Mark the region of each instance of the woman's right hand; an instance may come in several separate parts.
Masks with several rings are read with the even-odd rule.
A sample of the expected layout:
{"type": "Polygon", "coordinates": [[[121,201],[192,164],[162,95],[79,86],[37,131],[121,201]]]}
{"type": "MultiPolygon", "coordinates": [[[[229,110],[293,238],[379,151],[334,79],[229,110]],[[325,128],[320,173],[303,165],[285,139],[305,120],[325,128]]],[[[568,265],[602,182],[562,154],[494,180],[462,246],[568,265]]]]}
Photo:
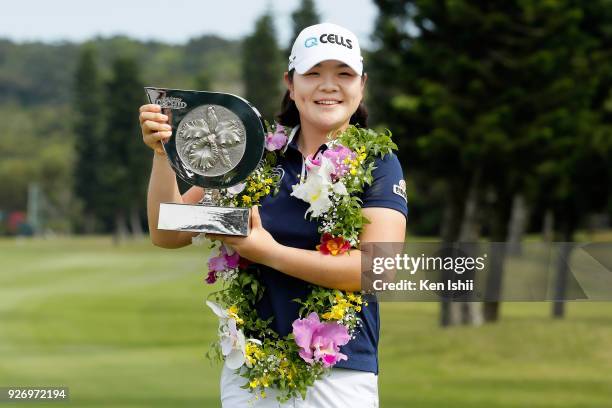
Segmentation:
{"type": "Polygon", "coordinates": [[[171,126],[168,123],[168,116],[161,113],[161,107],[156,104],[146,104],[139,107],[140,114],[139,116],[143,139],[145,144],[159,154],[165,154],[163,149],[162,142],[168,139],[172,134],[171,126]]]}

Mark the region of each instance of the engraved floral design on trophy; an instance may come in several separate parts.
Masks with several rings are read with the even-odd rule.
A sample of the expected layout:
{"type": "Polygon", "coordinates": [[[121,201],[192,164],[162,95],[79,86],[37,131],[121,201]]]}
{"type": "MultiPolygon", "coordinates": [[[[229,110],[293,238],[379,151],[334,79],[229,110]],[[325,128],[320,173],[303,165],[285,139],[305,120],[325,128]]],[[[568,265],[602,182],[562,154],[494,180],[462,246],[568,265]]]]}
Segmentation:
{"type": "Polygon", "coordinates": [[[205,106],[205,111],[201,113],[201,117],[187,121],[183,125],[180,130],[181,140],[180,152],[182,157],[186,158],[190,166],[197,171],[207,172],[216,167],[220,170],[227,171],[235,166],[238,160],[233,159],[228,149],[239,145],[244,142],[244,129],[239,120],[228,117],[228,112],[224,112],[221,106],[205,106]],[[220,117],[218,110],[224,117],[220,117]]]}

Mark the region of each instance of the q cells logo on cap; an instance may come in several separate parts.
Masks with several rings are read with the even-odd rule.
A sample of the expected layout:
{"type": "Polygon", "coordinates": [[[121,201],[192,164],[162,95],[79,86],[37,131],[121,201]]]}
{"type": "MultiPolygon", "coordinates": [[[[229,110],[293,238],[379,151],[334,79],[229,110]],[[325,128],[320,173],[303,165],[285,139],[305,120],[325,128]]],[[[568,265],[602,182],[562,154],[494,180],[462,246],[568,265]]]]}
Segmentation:
{"type": "Polygon", "coordinates": [[[340,35],[336,34],[322,34],[318,40],[322,43],[327,43],[339,45],[349,49],[352,49],[352,42],[350,39],[346,39],[340,35]]]}
{"type": "Polygon", "coordinates": [[[318,41],[316,37],[311,37],[307,39],[306,38],[304,45],[307,49],[308,48],[318,45],[318,41]]]}

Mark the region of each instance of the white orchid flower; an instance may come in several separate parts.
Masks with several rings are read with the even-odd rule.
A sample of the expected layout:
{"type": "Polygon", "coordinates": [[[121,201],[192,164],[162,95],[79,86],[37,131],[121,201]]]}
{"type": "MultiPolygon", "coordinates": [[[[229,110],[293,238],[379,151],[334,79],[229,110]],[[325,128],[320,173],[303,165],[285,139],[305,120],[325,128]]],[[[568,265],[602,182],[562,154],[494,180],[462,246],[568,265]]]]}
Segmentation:
{"type": "Polygon", "coordinates": [[[304,201],[311,205],[305,214],[312,213],[312,217],[317,217],[328,211],[332,204],[329,193],[333,190],[336,194],[346,194],[346,187],[341,183],[332,183],[331,175],[335,169],[333,163],[325,157],[322,157],[320,166],[312,168],[308,175],[305,182],[295,186],[291,195],[304,201]]]}
{"type": "Polygon", "coordinates": [[[192,244],[195,246],[201,246],[210,241],[207,237],[206,239],[205,233],[201,233],[193,237],[192,238],[192,244]]]}
{"type": "Polygon", "coordinates": [[[236,251],[229,245],[224,243],[220,244],[225,247],[226,252],[227,256],[233,256],[236,251]]]}
{"type": "Polygon", "coordinates": [[[227,329],[222,332],[220,344],[222,353],[225,357],[225,362],[228,368],[233,369],[238,369],[245,363],[246,347],[246,340],[242,330],[238,330],[236,327],[236,319],[230,318],[227,325],[223,329],[227,329]]]}
{"type": "Polygon", "coordinates": [[[326,185],[332,185],[332,180],[331,175],[335,172],[335,167],[331,160],[326,157],[321,157],[321,163],[320,167],[316,171],[323,179],[326,185]]]}
{"type": "Polygon", "coordinates": [[[331,201],[329,198],[329,186],[323,177],[316,173],[314,173],[309,175],[306,181],[295,186],[291,195],[304,201],[310,204],[310,208],[306,212],[306,214],[312,212],[312,216],[317,217],[328,210],[331,205],[331,201]]]}
{"type": "Polygon", "coordinates": [[[228,311],[215,302],[209,301],[205,302],[219,318],[219,329],[220,345],[222,353],[225,358],[225,362],[228,368],[233,369],[238,369],[246,362],[246,341],[248,341],[261,345],[261,341],[254,339],[246,339],[242,330],[237,328],[235,319],[231,317],[228,311]]]}
{"type": "Polygon", "coordinates": [[[238,194],[243,191],[246,186],[247,183],[245,182],[232,186],[228,188],[227,189],[228,193],[229,193],[233,196],[237,195],[238,194]]]}
{"type": "Polygon", "coordinates": [[[339,181],[332,185],[332,190],[333,188],[334,193],[341,195],[348,195],[348,191],[347,191],[346,187],[343,182],[339,181]]]}
{"type": "Polygon", "coordinates": [[[214,302],[210,301],[207,300],[206,303],[212,310],[220,319],[227,319],[229,316],[228,312],[222,307],[218,304],[214,302]]]}

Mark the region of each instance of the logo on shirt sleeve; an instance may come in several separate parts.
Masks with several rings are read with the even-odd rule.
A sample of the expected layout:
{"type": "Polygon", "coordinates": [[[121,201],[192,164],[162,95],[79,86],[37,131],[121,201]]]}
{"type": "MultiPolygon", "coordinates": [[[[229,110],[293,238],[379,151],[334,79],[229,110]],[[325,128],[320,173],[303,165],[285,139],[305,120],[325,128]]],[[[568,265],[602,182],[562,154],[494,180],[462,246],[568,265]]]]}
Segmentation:
{"type": "Polygon", "coordinates": [[[406,188],[406,184],[404,179],[400,180],[398,184],[394,184],[393,187],[393,192],[401,197],[407,202],[406,188]]]}

